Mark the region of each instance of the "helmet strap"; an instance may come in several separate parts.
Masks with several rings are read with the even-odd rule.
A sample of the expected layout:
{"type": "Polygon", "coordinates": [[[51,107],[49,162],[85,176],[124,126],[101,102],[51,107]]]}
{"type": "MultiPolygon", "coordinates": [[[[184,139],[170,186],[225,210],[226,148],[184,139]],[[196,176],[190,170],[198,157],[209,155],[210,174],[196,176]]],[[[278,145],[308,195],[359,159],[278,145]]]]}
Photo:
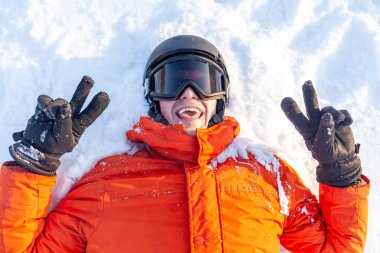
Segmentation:
{"type": "Polygon", "coordinates": [[[223,121],[224,112],[225,108],[225,103],[224,99],[218,99],[217,101],[216,110],[216,114],[212,116],[208,124],[208,127],[211,127],[223,121]]]}
{"type": "Polygon", "coordinates": [[[151,101],[150,106],[150,110],[149,108],[148,115],[155,121],[166,125],[170,124],[169,123],[165,117],[160,113],[160,109],[159,104],[157,101],[151,101]]]}

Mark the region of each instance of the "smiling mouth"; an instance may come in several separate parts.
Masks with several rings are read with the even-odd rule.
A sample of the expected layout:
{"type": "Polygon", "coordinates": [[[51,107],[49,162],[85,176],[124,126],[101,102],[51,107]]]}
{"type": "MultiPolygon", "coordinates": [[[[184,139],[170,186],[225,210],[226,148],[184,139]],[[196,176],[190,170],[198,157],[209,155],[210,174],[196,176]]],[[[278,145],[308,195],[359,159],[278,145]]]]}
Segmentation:
{"type": "Polygon", "coordinates": [[[196,119],[202,117],[203,113],[198,108],[190,107],[186,107],[176,112],[176,114],[179,118],[184,119],[196,119]]]}

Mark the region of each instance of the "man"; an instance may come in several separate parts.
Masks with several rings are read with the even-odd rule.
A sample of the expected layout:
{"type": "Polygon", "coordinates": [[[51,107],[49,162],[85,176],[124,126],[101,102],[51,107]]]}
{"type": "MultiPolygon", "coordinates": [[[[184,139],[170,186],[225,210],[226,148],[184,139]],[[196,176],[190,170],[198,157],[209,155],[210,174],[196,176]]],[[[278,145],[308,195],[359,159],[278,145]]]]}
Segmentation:
{"type": "Polygon", "coordinates": [[[99,93],[82,113],[81,109],[93,83],[89,77],[83,77],[70,103],[62,99],[54,100],[47,96],[39,96],[35,114],[29,120],[25,131],[13,135],[17,143],[10,146],[10,152],[15,161],[3,164],[0,179],[1,192],[0,201],[1,235],[0,248],[2,252],[241,252],[279,252],[281,244],[291,252],[362,252],[364,247],[367,223],[367,197],[370,183],[361,173],[361,167],[350,126],[352,119],[347,111],[338,111],[331,107],[319,109],[316,94],[311,82],[304,83],[303,89],[308,118],[304,116],[291,98],[285,98],[282,103],[283,110],[304,138],[307,147],[318,162],[317,179],[320,183],[320,203],[303,184],[296,172],[285,162],[274,156],[270,163],[262,164],[260,156],[251,154],[218,159],[234,141],[239,132],[239,123],[234,119],[223,115],[229,96],[229,78],[222,56],[211,43],[199,37],[183,35],[171,38],[161,43],[150,56],[144,75],[145,95],[150,107],[149,117],[143,117],[127,134],[128,140],[143,144],[143,148],[133,155],[115,155],[99,161],[93,169],[78,182],[56,208],[48,213],[50,199],[60,156],[71,151],[84,131],[107,107],[109,99],[106,93],[99,93]]]}

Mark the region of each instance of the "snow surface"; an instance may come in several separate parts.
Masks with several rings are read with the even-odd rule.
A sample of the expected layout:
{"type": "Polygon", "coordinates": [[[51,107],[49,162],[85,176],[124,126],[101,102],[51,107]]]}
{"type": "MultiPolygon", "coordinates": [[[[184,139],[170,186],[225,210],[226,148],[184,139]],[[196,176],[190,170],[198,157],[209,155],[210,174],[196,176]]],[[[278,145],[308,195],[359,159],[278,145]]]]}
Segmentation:
{"type": "Polygon", "coordinates": [[[43,94],[70,99],[81,77],[87,73],[96,81],[92,95],[102,90],[108,92],[112,101],[106,112],[85,133],[76,149],[63,157],[55,195],[58,200],[69,187],[101,157],[134,149],[125,139],[125,132],[148,109],[143,98],[142,76],[143,68],[151,50],[160,42],[169,37],[179,34],[193,34],[203,36],[215,44],[221,51],[227,63],[231,77],[232,95],[227,114],[235,116],[241,124],[242,134],[254,143],[272,146],[286,154],[288,162],[293,165],[309,187],[316,193],[315,170],[316,163],[306,149],[302,139],[280,110],[280,100],[286,96],[291,96],[302,106],[301,84],[308,79],[313,80],[319,95],[321,106],[331,105],[349,110],[354,120],[353,129],[357,142],[361,143],[361,156],[364,174],[372,180],[369,209],[369,227],[366,252],[379,252],[380,220],[378,213],[380,206],[380,158],[378,154],[380,143],[380,2],[373,0],[317,0],[313,1],[247,0],[235,0],[173,1],[155,0],[125,1],[77,0],[55,1],[48,0],[22,1],[3,0],[0,9],[0,96],[1,106],[0,117],[2,124],[0,128],[0,160],[9,161],[8,146],[13,143],[12,133],[23,129],[29,117],[33,114],[38,94],[43,94]]]}

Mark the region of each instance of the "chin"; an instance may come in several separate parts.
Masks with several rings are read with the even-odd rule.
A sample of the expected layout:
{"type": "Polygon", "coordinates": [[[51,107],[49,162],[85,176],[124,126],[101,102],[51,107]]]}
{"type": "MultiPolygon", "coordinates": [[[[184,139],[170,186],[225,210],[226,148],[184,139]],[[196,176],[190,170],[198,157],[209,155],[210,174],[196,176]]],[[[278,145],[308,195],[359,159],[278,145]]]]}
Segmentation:
{"type": "Polygon", "coordinates": [[[181,125],[182,123],[185,127],[186,131],[188,134],[193,133],[192,135],[195,135],[196,133],[196,129],[201,129],[205,128],[203,123],[197,122],[183,122],[182,120],[181,125]]]}
{"type": "Polygon", "coordinates": [[[183,122],[183,123],[185,126],[186,130],[193,130],[195,131],[197,129],[202,129],[206,128],[204,122],[204,121],[200,122],[183,122]]]}
{"type": "Polygon", "coordinates": [[[196,129],[186,129],[186,133],[191,136],[195,136],[196,134],[196,129]]]}

